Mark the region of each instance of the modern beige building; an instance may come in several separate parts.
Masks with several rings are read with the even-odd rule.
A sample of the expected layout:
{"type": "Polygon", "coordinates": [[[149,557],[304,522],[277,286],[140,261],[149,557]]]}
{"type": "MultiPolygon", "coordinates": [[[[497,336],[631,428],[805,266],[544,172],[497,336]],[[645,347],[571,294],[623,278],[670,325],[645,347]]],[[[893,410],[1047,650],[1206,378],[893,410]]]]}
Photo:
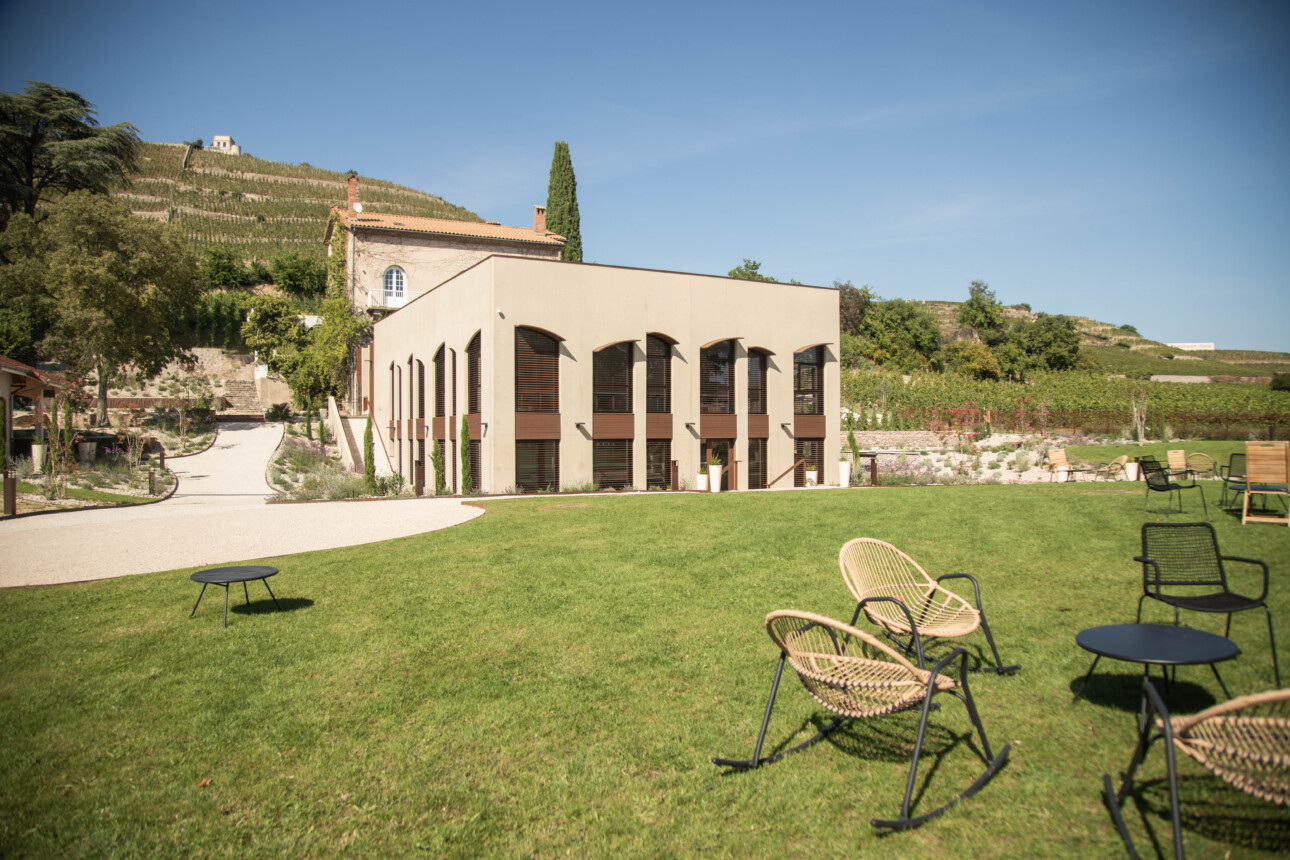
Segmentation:
{"type": "MultiPolygon", "coordinates": [[[[416,255],[394,235],[368,230],[350,209],[338,221],[351,229],[351,295],[362,308],[392,266],[405,272],[403,304],[375,322],[373,343],[358,354],[349,402],[371,413],[378,432],[377,453],[410,483],[433,490],[432,445],[438,439],[444,456],[444,484],[460,493],[467,477],[459,437],[466,435],[471,489],[485,493],[583,488],[693,488],[711,460],[721,459],[723,489],[804,486],[807,468],[817,470],[819,483],[837,483],[840,428],[837,290],[492,253],[437,281],[440,263],[416,255]]],[[[532,237],[524,250],[535,253],[545,243],[532,237]]]]}

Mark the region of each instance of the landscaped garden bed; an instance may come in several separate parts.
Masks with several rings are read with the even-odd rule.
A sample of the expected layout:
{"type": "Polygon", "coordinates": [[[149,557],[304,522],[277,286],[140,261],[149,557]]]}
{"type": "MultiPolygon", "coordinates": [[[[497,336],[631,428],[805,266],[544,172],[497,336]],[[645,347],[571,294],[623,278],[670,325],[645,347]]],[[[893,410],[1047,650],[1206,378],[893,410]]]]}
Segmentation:
{"type": "MultiPolygon", "coordinates": [[[[279,609],[262,593],[244,610],[234,599],[227,630],[211,615],[188,617],[197,593],[185,570],[77,585],[0,591],[3,720],[0,724],[0,840],[17,857],[122,853],[170,856],[536,856],[703,857],[786,856],[1072,858],[1124,856],[1100,793],[1104,772],[1117,778],[1133,751],[1142,669],[1104,660],[1076,705],[1071,696],[1092,659],[1074,643],[1082,628],[1133,621],[1141,585],[1139,529],[1162,514],[1143,515],[1141,484],[1046,484],[1018,486],[893,487],[874,491],[611,496],[484,501],[488,514],[458,528],[381,544],[274,558],[279,609]],[[837,567],[837,549],[854,536],[876,536],[906,551],[936,576],[961,570],[976,575],[1002,657],[1023,667],[1014,676],[972,675],[972,689],[992,745],[1013,745],[1007,765],[981,792],[914,832],[880,835],[867,822],[898,809],[919,714],[907,713],[848,725],[814,747],[752,772],[727,774],[708,758],[751,755],[777,656],[762,624],[771,609],[796,608],[848,620],[854,607],[837,567]]],[[[1285,813],[1240,794],[1184,761],[1184,834],[1190,857],[1266,858],[1290,851],[1285,813]]],[[[930,809],[960,791],[983,767],[965,710],[949,699],[932,717],[913,809],[930,809]]],[[[1282,669],[1290,659],[1290,529],[1240,523],[1210,505],[1223,552],[1268,562],[1282,669]]],[[[1243,653],[1219,669],[1234,696],[1273,686],[1266,624],[1258,611],[1235,615],[1230,634],[1243,653]]],[[[1138,774],[1148,782],[1124,807],[1139,849],[1169,850],[1169,814],[1161,746],[1138,774]]],[[[782,682],[765,752],[803,741],[830,718],[789,675],[782,682]]],[[[1208,667],[1180,667],[1166,698],[1175,713],[1195,712],[1224,697],[1208,667]]],[[[1222,634],[1224,617],[1184,613],[1184,624],[1222,634]]],[[[1173,612],[1152,604],[1143,620],[1172,624],[1173,612]]],[[[975,660],[986,648],[976,633],[964,642],[975,660]]],[[[1258,573],[1232,587],[1257,590],[1258,573]]]]}

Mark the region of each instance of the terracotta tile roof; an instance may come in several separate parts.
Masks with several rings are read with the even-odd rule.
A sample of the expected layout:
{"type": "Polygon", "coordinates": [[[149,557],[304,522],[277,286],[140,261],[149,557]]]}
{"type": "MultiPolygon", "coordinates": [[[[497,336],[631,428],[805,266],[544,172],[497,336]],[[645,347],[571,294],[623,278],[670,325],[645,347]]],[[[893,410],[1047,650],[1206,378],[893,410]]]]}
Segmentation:
{"type": "Polygon", "coordinates": [[[27,395],[46,388],[61,388],[66,384],[61,377],[55,374],[35,368],[0,354],[0,370],[19,378],[13,390],[15,394],[27,395]]]}
{"type": "Polygon", "coordinates": [[[555,246],[563,246],[566,241],[565,237],[552,233],[540,233],[530,228],[507,226],[497,224],[366,212],[359,213],[333,206],[333,211],[341,223],[349,227],[378,229],[414,233],[424,233],[555,246]]]}

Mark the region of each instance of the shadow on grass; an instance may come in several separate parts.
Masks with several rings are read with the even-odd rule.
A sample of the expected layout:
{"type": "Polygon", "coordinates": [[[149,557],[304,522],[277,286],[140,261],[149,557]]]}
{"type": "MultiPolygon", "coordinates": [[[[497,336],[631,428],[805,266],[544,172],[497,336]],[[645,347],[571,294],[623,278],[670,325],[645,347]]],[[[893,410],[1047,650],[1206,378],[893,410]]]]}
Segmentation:
{"type": "Polygon", "coordinates": [[[268,598],[253,600],[250,604],[244,603],[229,606],[230,612],[245,615],[249,615],[265,613],[269,614],[291,612],[314,606],[314,600],[307,598],[296,598],[278,597],[276,607],[273,600],[268,598]]]}
{"type": "MultiPolygon", "coordinates": [[[[1094,705],[1132,713],[1140,713],[1142,702],[1142,672],[1101,672],[1101,665],[1089,680],[1079,702],[1074,703],[1077,707],[1087,701],[1094,705]]],[[[1153,674],[1153,683],[1165,698],[1171,712],[1184,713],[1193,713],[1211,706],[1217,701],[1214,695],[1203,685],[1187,678],[1171,680],[1166,694],[1164,683],[1158,675],[1153,674]]],[[[1083,674],[1070,680],[1068,686],[1073,697],[1083,680],[1083,674]]],[[[1205,666],[1181,666],[1181,672],[1207,671],[1205,666]]],[[[1206,672],[1212,682],[1212,673],[1206,672]]]]}
{"type": "MultiPolygon", "coordinates": [[[[1190,834],[1198,834],[1209,840],[1253,850],[1282,853],[1290,852],[1290,812],[1233,788],[1211,774],[1180,775],[1178,779],[1181,818],[1184,846],[1190,834]]],[[[1173,857],[1172,818],[1167,775],[1153,779],[1136,781],[1125,799],[1126,820],[1130,801],[1135,809],[1137,823],[1146,834],[1151,850],[1143,856],[1173,857]]],[[[1145,767],[1157,766],[1163,771],[1165,759],[1149,754],[1145,767]]],[[[1122,772],[1113,776],[1113,783],[1119,788],[1122,772]]],[[[1190,853],[1197,854],[1200,846],[1192,845],[1190,853]]],[[[1185,767],[1183,756],[1179,756],[1179,767],[1185,767]]]]}

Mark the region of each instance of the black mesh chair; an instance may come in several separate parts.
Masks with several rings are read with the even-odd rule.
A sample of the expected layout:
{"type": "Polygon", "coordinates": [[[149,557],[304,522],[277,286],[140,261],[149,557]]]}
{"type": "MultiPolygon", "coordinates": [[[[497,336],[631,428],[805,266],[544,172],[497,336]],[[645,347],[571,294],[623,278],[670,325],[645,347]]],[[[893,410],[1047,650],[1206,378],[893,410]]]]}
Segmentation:
{"type": "Polygon", "coordinates": [[[1237,500],[1245,491],[1246,462],[1244,453],[1234,453],[1230,455],[1228,466],[1219,468],[1219,477],[1222,483],[1222,494],[1220,500],[1220,507],[1226,507],[1229,489],[1237,500]]]}
{"type": "Polygon", "coordinates": [[[1230,633],[1231,613],[1260,608],[1264,609],[1267,620],[1276,686],[1280,687],[1279,670],[1271,615],[1266,601],[1268,590],[1268,566],[1259,560],[1221,555],[1212,524],[1202,523],[1145,523],[1141,530],[1142,554],[1134,558],[1143,564],[1143,593],[1138,602],[1137,622],[1141,622],[1143,601],[1149,597],[1175,608],[1175,625],[1179,620],[1179,610],[1227,614],[1225,636],[1230,633]],[[1224,562],[1236,562],[1258,566],[1262,571],[1262,589],[1257,597],[1249,597],[1230,591],[1224,562]]]}
{"type": "Polygon", "coordinates": [[[1144,513],[1146,513],[1150,497],[1152,492],[1163,492],[1169,495],[1166,517],[1172,512],[1173,494],[1177,491],[1179,500],[1179,512],[1182,513],[1182,490],[1196,489],[1200,493],[1205,514],[1207,515],[1207,505],[1204,498],[1203,490],[1193,477],[1184,477],[1170,472],[1155,458],[1148,454],[1139,458],[1140,467],[1147,486],[1146,497],[1144,501],[1144,513]]]}

